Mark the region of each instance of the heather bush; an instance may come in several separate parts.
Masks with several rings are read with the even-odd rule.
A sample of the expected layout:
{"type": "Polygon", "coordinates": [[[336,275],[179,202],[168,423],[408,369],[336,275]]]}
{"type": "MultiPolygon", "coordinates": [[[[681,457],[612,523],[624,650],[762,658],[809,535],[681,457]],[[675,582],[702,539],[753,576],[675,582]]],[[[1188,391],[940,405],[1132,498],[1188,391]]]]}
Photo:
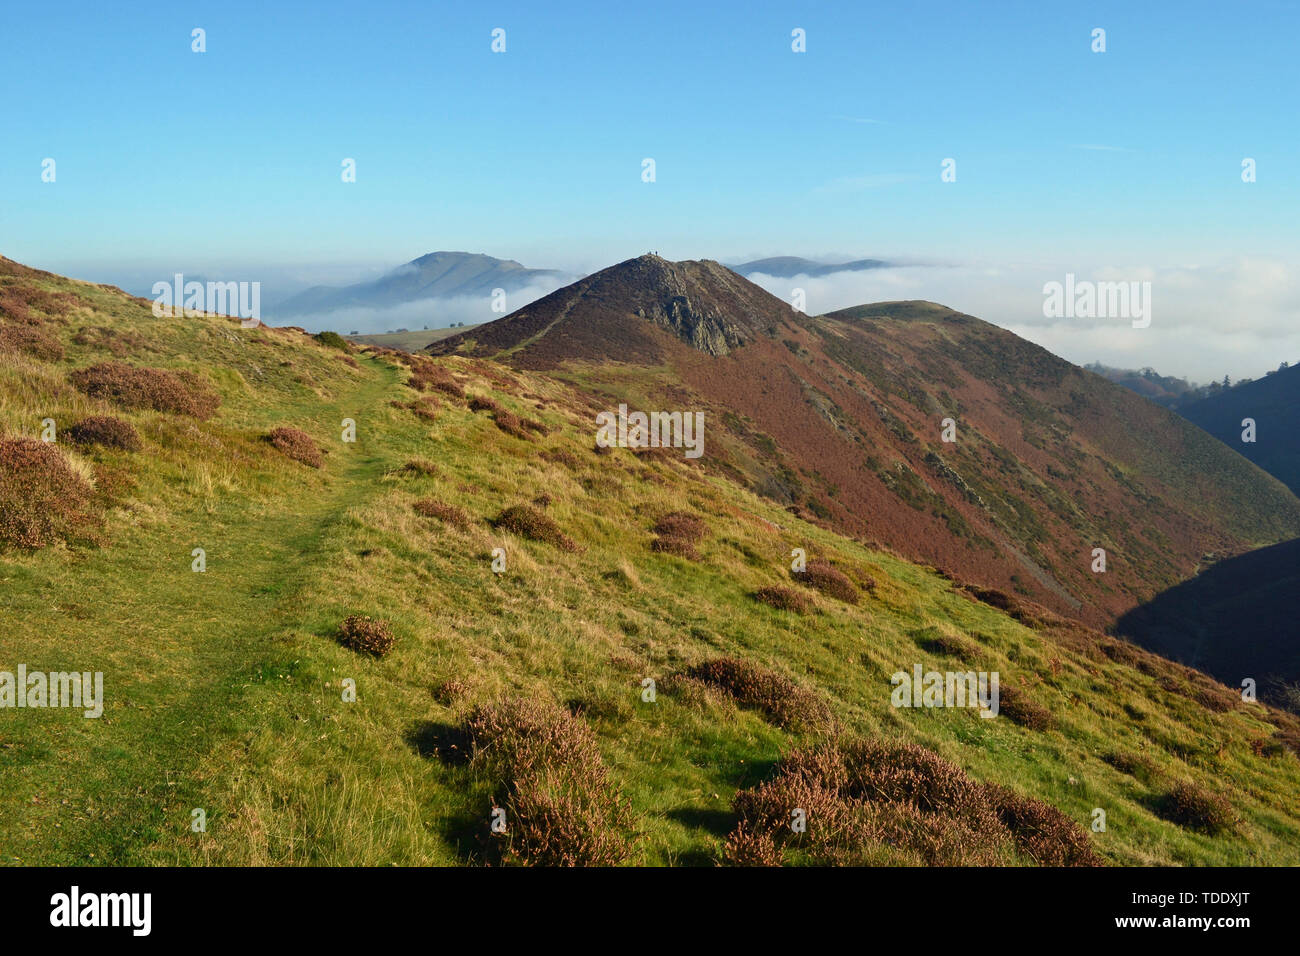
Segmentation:
{"type": "Polygon", "coordinates": [[[666,514],[658,519],[652,530],[656,535],[681,539],[693,543],[697,543],[705,537],[708,531],[708,525],[699,517],[688,513],[679,511],[666,514]]]}
{"type": "Polygon", "coordinates": [[[1007,788],[995,785],[987,785],[986,790],[1000,820],[1010,831],[1021,851],[1041,866],[1102,866],[1100,858],[1095,854],[1088,837],[1081,827],[1057,808],[1043,801],[1021,796],[1007,788]]]}
{"type": "Polygon", "coordinates": [[[798,730],[812,730],[829,728],[834,724],[830,708],[819,697],[780,674],[739,658],[717,658],[687,669],[685,676],[701,681],[728,694],[740,705],[757,709],[776,726],[798,730]]]}
{"type": "Polygon", "coordinates": [[[916,634],[915,639],[919,647],[928,652],[936,654],[955,657],[964,662],[969,663],[976,661],[980,655],[978,647],[973,643],[957,635],[939,632],[916,634]]]}
{"type": "Polygon", "coordinates": [[[792,589],[778,586],[760,588],[754,593],[753,597],[760,602],[780,610],[792,611],[799,614],[807,614],[811,608],[811,602],[807,596],[792,589]]]}
{"type": "Polygon", "coordinates": [[[559,527],[551,518],[529,505],[516,505],[503,510],[494,523],[496,527],[524,538],[552,545],[565,551],[572,552],[580,550],[579,546],[561,531],[559,527]]]}
{"type": "Polygon", "coordinates": [[[1017,686],[1009,683],[1000,683],[999,688],[999,715],[1007,717],[1015,723],[1028,729],[1038,731],[1048,730],[1056,724],[1051,712],[1029,699],[1023,690],[1017,686]]]}
{"type": "Polygon", "coordinates": [[[471,746],[471,766],[490,777],[496,786],[495,804],[505,810],[506,833],[494,837],[494,847],[503,862],[527,865],[558,866],[612,866],[626,861],[633,853],[631,810],[610,777],[590,728],[582,720],[550,702],[524,698],[476,707],[463,722],[462,729],[471,746]]]}
{"type": "Polygon", "coordinates": [[[395,640],[389,623],[383,620],[359,615],[353,615],[346,618],[340,626],[339,639],[341,644],[351,650],[378,658],[386,656],[394,646],[395,640]]]}
{"type": "Polygon", "coordinates": [[[700,560],[700,556],[695,546],[708,534],[708,526],[701,518],[686,512],[677,511],[665,514],[658,519],[652,529],[656,536],[651,545],[652,550],[658,553],[666,553],[694,561],[700,560]]]}
{"type": "Polygon", "coordinates": [[[19,352],[42,361],[55,362],[62,360],[64,356],[64,349],[58,339],[40,327],[27,325],[0,325],[0,350],[19,352]]]}
{"type": "Polygon", "coordinates": [[[143,446],[139,434],[130,423],[111,416],[90,416],[67,429],[63,434],[72,443],[82,445],[96,445],[130,451],[140,451],[143,446]]]}
{"type": "Polygon", "coordinates": [[[0,545],[31,549],[45,547],[59,540],[71,540],[95,521],[89,510],[93,494],[92,486],[72,466],[56,445],[33,439],[0,439],[0,545]]]}
{"type": "Polygon", "coordinates": [[[1102,755],[1102,759],[1117,770],[1145,783],[1151,783],[1159,774],[1158,768],[1154,761],[1142,754],[1115,750],[1102,755]]]}
{"type": "Polygon", "coordinates": [[[684,539],[672,537],[655,537],[650,544],[653,552],[668,554],[694,561],[700,560],[701,556],[693,544],[684,539]]]}
{"type": "Polygon", "coordinates": [[[468,405],[471,410],[476,412],[481,411],[499,412],[504,410],[496,401],[487,396],[475,395],[469,399],[468,405]]]}
{"type": "Polygon", "coordinates": [[[445,523],[462,530],[469,529],[471,522],[471,518],[463,509],[431,499],[423,499],[414,503],[412,507],[419,514],[425,517],[435,518],[445,523]]]}
{"type": "Polygon", "coordinates": [[[1216,835],[1233,828],[1236,820],[1231,804],[1221,794],[1210,792],[1188,781],[1183,781],[1174,785],[1159,799],[1158,812],[1166,819],[1186,828],[1212,835],[1216,835]]]}
{"type": "Polygon", "coordinates": [[[791,577],[798,582],[851,605],[857,605],[859,601],[859,593],[848,577],[824,559],[814,559],[807,562],[806,568],[803,572],[791,571],[791,577]]]}
{"type": "Polygon", "coordinates": [[[206,386],[198,376],[184,371],[174,372],[156,368],[138,367],[118,362],[106,362],[76,370],[68,377],[73,385],[85,394],[111,402],[125,408],[147,408],[205,419],[212,415],[220,403],[220,396],[206,386]]]}
{"type": "Polygon", "coordinates": [[[1042,865],[1095,865],[1099,862],[1083,830],[1050,805],[976,782],[957,766],[918,745],[843,738],[797,750],[782,757],[769,780],[736,794],[733,806],[740,820],[723,850],[723,862],[735,865],[768,865],[779,862],[788,851],[799,861],[820,865],[869,864],[1004,865],[1015,861],[1017,853],[1042,865]],[[805,832],[797,833],[789,826],[793,808],[805,812],[805,832]]]}
{"type": "Polygon", "coordinates": [[[281,426],[271,430],[266,438],[274,447],[289,458],[314,468],[320,468],[323,464],[323,455],[316,443],[306,432],[293,427],[281,426]]]}
{"type": "Polygon", "coordinates": [[[532,436],[519,416],[504,409],[500,409],[493,413],[493,420],[499,429],[508,434],[525,441],[533,441],[532,436]]]}

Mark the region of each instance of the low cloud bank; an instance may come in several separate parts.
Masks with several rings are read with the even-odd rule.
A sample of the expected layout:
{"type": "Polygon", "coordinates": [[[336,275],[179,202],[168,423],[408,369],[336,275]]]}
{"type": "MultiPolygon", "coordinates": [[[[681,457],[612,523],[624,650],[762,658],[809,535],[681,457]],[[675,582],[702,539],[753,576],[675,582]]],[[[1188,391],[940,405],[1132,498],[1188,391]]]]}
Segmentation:
{"type": "Polygon", "coordinates": [[[405,329],[413,330],[442,328],[459,323],[468,325],[495,320],[556,290],[572,280],[562,278],[552,278],[532,283],[505,294],[503,311],[493,311],[493,299],[489,295],[431,298],[383,308],[350,307],[304,316],[277,318],[273,309],[267,309],[268,321],[274,324],[289,324],[301,326],[311,332],[331,330],[343,333],[377,334],[405,329]]]}
{"type": "Polygon", "coordinates": [[[1185,376],[1201,382],[1231,377],[1258,377],[1284,360],[1300,361],[1300,274],[1278,259],[1243,258],[1206,266],[1124,267],[1079,264],[992,266],[907,266],[789,278],[753,274],[751,280],[788,302],[796,289],[804,289],[808,314],[819,314],[870,302],[909,299],[928,299],[997,324],[1079,365],[1098,360],[1108,365],[1136,368],[1151,366],[1163,374],[1185,376]],[[1043,313],[1045,283],[1063,283],[1068,273],[1083,282],[1151,282],[1151,322],[1147,328],[1133,328],[1128,320],[1117,318],[1048,318],[1043,313]]]}

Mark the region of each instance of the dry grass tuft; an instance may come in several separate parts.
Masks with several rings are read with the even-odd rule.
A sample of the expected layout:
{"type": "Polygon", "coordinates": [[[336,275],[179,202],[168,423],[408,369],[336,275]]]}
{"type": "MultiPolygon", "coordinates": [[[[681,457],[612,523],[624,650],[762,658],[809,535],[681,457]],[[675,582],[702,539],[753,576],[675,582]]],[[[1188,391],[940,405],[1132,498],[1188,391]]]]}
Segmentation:
{"type": "Polygon", "coordinates": [[[353,615],[346,618],[340,625],[339,638],[341,644],[351,650],[378,658],[382,658],[390,652],[395,642],[391,627],[388,622],[367,616],[353,615]]]}

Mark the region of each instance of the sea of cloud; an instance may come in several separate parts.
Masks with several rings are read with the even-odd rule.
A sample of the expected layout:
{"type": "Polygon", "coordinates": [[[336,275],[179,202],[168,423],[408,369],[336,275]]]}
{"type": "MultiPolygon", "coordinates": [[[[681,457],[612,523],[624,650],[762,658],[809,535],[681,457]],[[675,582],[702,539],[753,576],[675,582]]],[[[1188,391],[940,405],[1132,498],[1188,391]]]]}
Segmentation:
{"type": "Polygon", "coordinates": [[[912,299],[931,300],[997,324],[1079,365],[1099,361],[1107,365],[1132,368],[1149,366],[1164,374],[1180,375],[1198,381],[1260,376],[1283,361],[1300,361],[1300,272],[1278,259],[1242,258],[1213,264],[1167,267],[1064,264],[1056,265],[915,265],[789,278],[753,274],[751,280],[789,302],[796,288],[804,289],[808,314],[818,314],[870,302],[912,299]],[[1058,319],[1044,317],[1044,284],[1064,281],[1068,272],[1078,280],[1151,282],[1151,322],[1148,328],[1134,328],[1127,319],[1058,319]]]}

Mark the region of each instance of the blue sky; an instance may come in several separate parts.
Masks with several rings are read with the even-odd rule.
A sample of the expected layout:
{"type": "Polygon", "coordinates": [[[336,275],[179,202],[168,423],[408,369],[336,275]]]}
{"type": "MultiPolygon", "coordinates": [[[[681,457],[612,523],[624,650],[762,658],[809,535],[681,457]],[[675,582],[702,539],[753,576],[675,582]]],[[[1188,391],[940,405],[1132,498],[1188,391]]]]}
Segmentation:
{"type": "Polygon", "coordinates": [[[1300,130],[1295,121],[1300,13],[1294,4],[1106,3],[767,4],[657,2],[649,4],[168,3],[24,5],[11,11],[0,34],[0,81],[7,93],[0,154],[0,252],[23,262],[96,279],[137,269],[379,268],[437,249],[481,251],[538,266],[589,270],[654,248],[670,258],[738,259],[772,254],[868,256],[1024,273],[1034,287],[1063,270],[1229,268],[1232,262],[1286,262],[1299,253],[1300,130]],[[1242,158],[1257,160],[1258,182],[1241,183],[1242,158]],[[192,28],[206,29],[207,53],[190,52],[192,28]],[[357,160],[357,183],[339,181],[344,157],[357,160]],[[791,52],[791,29],[807,31],[807,53],[791,52]],[[506,53],[489,50],[494,27],[506,29],[506,53]],[[955,158],[957,182],[940,182],[940,163],[955,158]],[[644,157],[656,159],[657,182],[640,181],[644,157]],[[1095,27],[1106,29],[1106,53],[1089,49],[1095,27]],[[40,181],[45,157],[57,162],[57,182],[40,181]]]}

